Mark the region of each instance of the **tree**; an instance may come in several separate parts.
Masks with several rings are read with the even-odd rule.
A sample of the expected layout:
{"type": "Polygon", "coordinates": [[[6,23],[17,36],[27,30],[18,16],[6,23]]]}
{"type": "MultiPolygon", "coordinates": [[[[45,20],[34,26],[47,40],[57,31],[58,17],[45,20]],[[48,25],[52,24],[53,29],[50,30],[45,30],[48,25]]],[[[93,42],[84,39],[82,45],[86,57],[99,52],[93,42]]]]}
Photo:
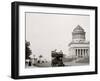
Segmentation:
{"type": "Polygon", "coordinates": [[[32,52],[30,48],[29,49],[30,44],[31,43],[26,41],[25,46],[26,50],[25,51],[25,59],[30,59],[30,57],[28,56],[30,56],[32,52]]]}

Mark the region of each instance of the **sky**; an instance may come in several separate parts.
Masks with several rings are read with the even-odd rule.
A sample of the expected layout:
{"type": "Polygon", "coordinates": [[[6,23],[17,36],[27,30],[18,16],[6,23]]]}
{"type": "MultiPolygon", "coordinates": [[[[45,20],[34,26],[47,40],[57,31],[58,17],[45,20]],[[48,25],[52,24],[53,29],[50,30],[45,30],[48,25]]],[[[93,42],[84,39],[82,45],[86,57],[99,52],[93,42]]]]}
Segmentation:
{"type": "Polygon", "coordinates": [[[29,12],[25,13],[26,19],[26,40],[30,42],[31,46],[30,44],[30,49],[32,50],[32,54],[34,54],[38,57],[39,55],[43,55],[44,58],[48,60],[51,60],[51,51],[55,50],[56,48],[58,52],[61,50],[62,50],[64,54],[68,55],[69,54],[68,51],[68,47],[69,49],[68,45],[72,40],[72,32],[74,28],[78,25],[79,25],[85,30],[86,34],[86,40],[90,41],[89,40],[90,34],[89,27],[90,29],[90,16],[88,15],[83,15],[67,14],[54,14],[38,13],[27,13],[29,12]]]}

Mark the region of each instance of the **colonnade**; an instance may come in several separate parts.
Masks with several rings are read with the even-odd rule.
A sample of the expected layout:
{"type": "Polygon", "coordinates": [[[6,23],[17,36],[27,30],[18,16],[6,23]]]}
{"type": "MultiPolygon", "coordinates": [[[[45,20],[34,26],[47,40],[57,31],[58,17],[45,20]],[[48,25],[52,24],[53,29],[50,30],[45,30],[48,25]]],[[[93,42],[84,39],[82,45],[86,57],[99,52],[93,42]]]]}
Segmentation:
{"type": "Polygon", "coordinates": [[[88,51],[90,50],[86,49],[77,48],[76,50],[75,48],[75,55],[79,57],[87,56],[88,55],[88,51]]]}

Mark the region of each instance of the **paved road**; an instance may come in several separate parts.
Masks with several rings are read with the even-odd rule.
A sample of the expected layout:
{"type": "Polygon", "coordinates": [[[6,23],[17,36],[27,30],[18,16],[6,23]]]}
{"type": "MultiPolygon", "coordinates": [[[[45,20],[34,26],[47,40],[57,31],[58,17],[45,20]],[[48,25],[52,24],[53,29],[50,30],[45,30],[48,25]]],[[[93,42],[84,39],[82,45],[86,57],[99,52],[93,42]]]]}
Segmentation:
{"type": "Polygon", "coordinates": [[[44,63],[36,64],[37,67],[51,67],[51,62],[46,62],[48,63],[44,63]]]}
{"type": "Polygon", "coordinates": [[[84,65],[88,65],[88,63],[81,63],[69,62],[64,62],[65,66],[77,66],[84,65]]]}

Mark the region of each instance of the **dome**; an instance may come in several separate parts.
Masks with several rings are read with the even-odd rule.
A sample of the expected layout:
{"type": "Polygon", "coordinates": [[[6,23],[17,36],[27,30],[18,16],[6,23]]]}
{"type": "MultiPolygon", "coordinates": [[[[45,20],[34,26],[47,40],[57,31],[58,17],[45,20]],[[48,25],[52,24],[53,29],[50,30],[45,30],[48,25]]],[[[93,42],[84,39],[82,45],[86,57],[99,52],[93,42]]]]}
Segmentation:
{"type": "Polygon", "coordinates": [[[80,41],[84,41],[85,39],[85,32],[83,28],[79,25],[76,27],[75,27],[72,33],[72,37],[73,41],[79,42],[80,41]]]}
{"type": "Polygon", "coordinates": [[[84,29],[79,25],[73,30],[73,33],[84,33],[84,29]]]}

